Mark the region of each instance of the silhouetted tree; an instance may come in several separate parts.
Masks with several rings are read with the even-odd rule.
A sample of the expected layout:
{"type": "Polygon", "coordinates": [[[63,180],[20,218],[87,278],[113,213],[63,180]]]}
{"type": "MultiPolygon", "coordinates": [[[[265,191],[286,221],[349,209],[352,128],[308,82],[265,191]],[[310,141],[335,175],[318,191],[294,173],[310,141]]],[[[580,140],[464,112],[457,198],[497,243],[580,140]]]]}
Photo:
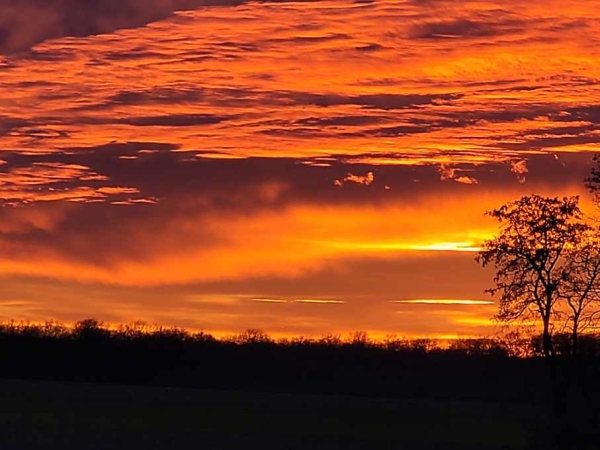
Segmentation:
{"type": "Polygon", "coordinates": [[[569,344],[569,352],[572,357],[577,357],[579,352],[579,340],[581,332],[595,328],[600,312],[599,308],[600,304],[600,242],[598,230],[590,228],[580,240],[580,245],[573,249],[569,249],[569,256],[565,264],[566,278],[560,295],[568,309],[565,315],[565,326],[569,331],[570,335],[569,344]]]}
{"type": "Polygon", "coordinates": [[[517,329],[498,334],[495,339],[496,345],[505,351],[508,356],[522,358],[527,358],[533,356],[534,348],[531,341],[531,336],[525,334],[517,329]]]}
{"type": "Polygon", "coordinates": [[[251,344],[266,344],[272,342],[271,338],[264,332],[258,329],[248,329],[235,336],[234,341],[238,344],[244,345],[251,344]]]}
{"type": "Polygon", "coordinates": [[[104,327],[104,323],[103,322],[93,318],[89,318],[77,322],[74,327],[73,332],[74,336],[82,340],[96,340],[104,338],[110,336],[110,331],[104,327]]]}
{"type": "Polygon", "coordinates": [[[520,320],[542,320],[542,344],[544,355],[548,357],[555,356],[552,341],[552,324],[561,315],[556,305],[565,293],[580,286],[567,277],[575,260],[570,260],[572,252],[580,247],[582,236],[589,231],[589,226],[584,223],[582,214],[578,205],[579,197],[550,198],[537,195],[531,195],[508,203],[486,214],[498,220],[501,226],[500,234],[485,243],[475,260],[483,266],[493,265],[496,269],[495,286],[485,291],[492,294],[501,293],[499,311],[495,316],[499,321],[505,323],[520,320]]]}
{"type": "Polygon", "coordinates": [[[339,347],[342,345],[343,341],[340,335],[336,334],[328,333],[319,338],[318,342],[320,345],[332,347],[339,347]]]}
{"type": "Polygon", "coordinates": [[[593,162],[595,165],[591,171],[591,175],[585,179],[586,186],[590,192],[593,196],[593,199],[597,206],[600,206],[600,154],[596,154],[593,158],[593,162]]]}
{"type": "Polygon", "coordinates": [[[350,333],[348,340],[348,344],[361,347],[366,347],[370,345],[371,341],[366,331],[355,331],[350,333]]]}

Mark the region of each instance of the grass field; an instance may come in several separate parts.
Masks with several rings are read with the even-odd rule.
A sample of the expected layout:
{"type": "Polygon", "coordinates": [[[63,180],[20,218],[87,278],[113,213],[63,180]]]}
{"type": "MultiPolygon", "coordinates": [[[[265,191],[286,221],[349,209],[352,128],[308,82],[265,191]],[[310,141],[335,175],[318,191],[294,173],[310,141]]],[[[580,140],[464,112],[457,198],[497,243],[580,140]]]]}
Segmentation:
{"type": "Polygon", "coordinates": [[[48,448],[55,449],[215,449],[401,449],[524,449],[529,431],[537,415],[535,409],[526,405],[468,402],[374,399],[333,396],[316,396],[212,391],[65,383],[0,380],[0,448],[6,450],[48,448]]]}

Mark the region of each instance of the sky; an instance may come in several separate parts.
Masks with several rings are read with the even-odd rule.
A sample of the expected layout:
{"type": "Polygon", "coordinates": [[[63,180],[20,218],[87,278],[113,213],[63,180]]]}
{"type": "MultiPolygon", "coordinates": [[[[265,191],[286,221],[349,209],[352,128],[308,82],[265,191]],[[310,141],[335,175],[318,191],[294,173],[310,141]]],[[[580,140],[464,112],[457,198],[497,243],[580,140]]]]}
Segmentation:
{"type": "Polygon", "coordinates": [[[257,327],[275,336],[328,334],[365,330],[373,336],[483,337],[494,332],[495,300],[482,291],[491,286],[493,273],[473,262],[480,243],[497,233],[497,226],[484,212],[523,195],[580,195],[585,208],[591,203],[583,183],[600,142],[600,10],[590,0],[464,0],[245,2],[241,0],[8,0],[0,6],[0,319],[73,322],[90,316],[114,324],[142,321],[223,335],[257,327]]]}

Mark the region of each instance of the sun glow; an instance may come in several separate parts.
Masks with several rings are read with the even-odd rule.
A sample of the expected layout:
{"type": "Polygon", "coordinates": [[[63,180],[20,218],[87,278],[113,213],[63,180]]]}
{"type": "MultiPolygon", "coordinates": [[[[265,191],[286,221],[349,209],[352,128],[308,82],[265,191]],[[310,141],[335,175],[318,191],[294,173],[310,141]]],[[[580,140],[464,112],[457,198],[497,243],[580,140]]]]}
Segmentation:
{"type": "Polygon", "coordinates": [[[444,242],[427,245],[413,245],[408,248],[414,250],[427,251],[448,251],[471,252],[478,252],[481,248],[477,246],[472,242],[444,242]]]}

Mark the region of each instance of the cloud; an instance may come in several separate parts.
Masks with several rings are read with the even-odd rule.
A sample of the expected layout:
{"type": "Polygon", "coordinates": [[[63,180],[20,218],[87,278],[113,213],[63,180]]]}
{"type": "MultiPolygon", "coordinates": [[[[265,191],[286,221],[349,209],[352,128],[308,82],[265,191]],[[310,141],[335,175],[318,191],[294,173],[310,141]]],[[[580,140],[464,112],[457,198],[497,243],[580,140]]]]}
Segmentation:
{"type": "Polygon", "coordinates": [[[354,183],[366,186],[370,185],[374,182],[375,178],[373,172],[369,172],[363,176],[359,175],[355,175],[349,172],[343,179],[339,179],[334,182],[335,186],[341,187],[348,182],[354,183]]]}
{"type": "Polygon", "coordinates": [[[280,299],[260,298],[253,298],[255,299],[251,299],[251,301],[261,303],[280,304],[285,304],[291,302],[288,300],[280,299]]]}
{"type": "MultiPolygon", "coordinates": [[[[549,18],[534,5],[517,1],[518,14],[490,4],[486,7],[470,2],[459,8],[446,9],[449,3],[371,3],[366,16],[364,6],[332,9],[318,2],[309,7],[301,3],[288,3],[284,8],[255,2],[238,8],[200,8],[148,26],[85,39],[71,39],[48,43],[7,60],[2,66],[1,105],[19,105],[19,98],[36,102],[37,108],[10,107],[0,121],[2,148],[42,152],[77,146],[100,146],[104,142],[163,141],[196,154],[237,157],[260,156],[313,156],[331,154],[401,153],[414,164],[492,162],[551,147],[567,152],[579,145],[591,150],[599,145],[595,121],[598,116],[595,102],[598,76],[587,54],[599,37],[594,28],[587,27],[588,47],[577,46],[553,59],[544,57],[560,36],[574,32],[577,19],[591,24],[596,12],[590,7],[570,8],[565,16],[549,18]],[[281,19],[281,9],[306,18],[301,24],[281,19]],[[410,29],[435,35],[439,38],[410,37],[410,29]],[[356,48],[378,44],[378,51],[357,54],[356,48]],[[390,65],[388,61],[401,51],[405,64],[390,65]],[[568,94],[576,88],[584,101],[573,102],[568,94]],[[379,26],[391,17],[395,27],[379,26]],[[356,70],[365,62],[370,70],[356,70]],[[131,73],[137,74],[135,85],[131,83],[131,73]]],[[[97,0],[76,6],[97,11],[79,21],[95,21],[97,17],[133,14],[132,0],[101,3],[97,0]]],[[[13,0],[58,10],[74,0],[42,1],[13,0]]],[[[170,10],[174,3],[166,0],[153,10],[170,10]]]]}
{"type": "Polygon", "coordinates": [[[0,3],[0,53],[9,53],[27,50],[33,46],[48,39],[70,36],[77,37],[110,33],[121,28],[134,28],[170,16],[174,11],[194,9],[202,6],[218,4],[237,4],[236,0],[71,0],[52,0],[48,1],[30,0],[8,0],[0,3]]]}
{"type": "Polygon", "coordinates": [[[13,118],[6,116],[0,116],[0,137],[7,135],[14,130],[30,125],[30,123],[26,120],[17,118],[13,118]]]}
{"type": "Polygon", "coordinates": [[[331,304],[338,305],[346,303],[346,302],[341,300],[323,299],[297,299],[299,300],[294,300],[295,303],[308,304],[327,305],[331,304]]]}
{"type": "Polygon", "coordinates": [[[11,205],[17,205],[35,202],[63,201],[72,202],[91,202],[104,201],[110,197],[126,195],[139,194],[138,188],[106,186],[109,177],[99,174],[86,166],[78,164],[69,164],[58,162],[34,162],[30,165],[13,167],[6,161],[4,171],[0,172],[0,203],[11,205]]]}
{"type": "Polygon", "coordinates": [[[478,180],[473,177],[465,176],[459,176],[453,179],[455,181],[462,184],[478,184],[478,180]]]}
{"type": "Polygon", "coordinates": [[[527,180],[526,175],[528,174],[529,170],[527,166],[527,161],[524,159],[510,162],[511,172],[516,174],[519,183],[524,184],[527,180]]]}
{"type": "Polygon", "coordinates": [[[316,117],[309,117],[296,120],[295,123],[301,126],[313,126],[320,127],[361,126],[379,123],[383,121],[390,120],[390,117],[378,115],[346,115],[348,116],[316,117]]]}
{"type": "Polygon", "coordinates": [[[144,116],[120,119],[115,122],[118,123],[137,126],[147,126],[184,127],[202,125],[210,125],[217,124],[230,119],[230,117],[211,114],[170,114],[172,115],[156,116],[144,116]]]}
{"type": "Polygon", "coordinates": [[[304,92],[283,91],[272,94],[273,101],[297,104],[310,104],[322,107],[330,107],[344,105],[356,105],[369,109],[392,110],[405,109],[428,104],[434,104],[447,103],[461,98],[462,94],[391,94],[387,93],[373,94],[348,95],[334,94],[321,94],[304,92]]]}
{"type": "Polygon", "coordinates": [[[443,181],[451,180],[461,184],[469,184],[473,185],[479,183],[475,177],[463,175],[459,175],[459,169],[443,164],[439,166],[438,171],[440,175],[440,180],[443,181]]]}
{"type": "Polygon", "coordinates": [[[201,101],[205,96],[211,94],[200,87],[180,87],[176,88],[172,87],[160,86],[136,90],[124,89],[115,94],[109,95],[104,104],[100,104],[88,109],[98,109],[109,108],[120,105],[138,105],[181,104],[197,102],[201,101]]]}
{"type": "Polygon", "coordinates": [[[396,300],[392,303],[406,304],[425,305],[458,305],[473,306],[490,305],[494,305],[494,301],[484,300],[460,299],[407,299],[403,300],[396,300]]]}
{"type": "Polygon", "coordinates": [[[481,38],[513,33],[517,33],[522,30],[527,25],[526,22],[510,19],[506,19],[500,22],[488,21],[481,21],[466,19],[451,20],[419,23],[410,28],[409,35],[411,39],[445,39],[468,38],[481,38]]]}
{"type": "MultiPolygon", "coordinates": [[[[30,154],[3,152],[4,164],[0,166],[0,179],[12,180],[12,186],[27,190],[30,201],[38,194],[49,193],[85,185],[101,193],[106,189],[118,197],[106,197],[104,201],[133,203],[137,199],[178,204],[183,197],[223,211],[241,210],[249,213],[258,208],[283,208],[294,202],[325,202],[329,204],[379,204],[395,199],[406,201],[407,193],[415,191],[414,180],[421,180],[418,190],[421,194],[437,192],[454,193],[461,192],[461,182],[448,183],[442,182],[439,170],[429,159],[420,160],[405,154],[373,154],[355,158],[348,155],[336,155],[314,158],[215,158],[213,154],[180,152],[175,145],[155,142],[108,143],[100,146],[64,148],[60,153],[30,154]],[[334,180],[350,188],[344,189],[334,186],[334,180]],[[375,184],[382,189],[360,189],[375,184]],[[120,189],[130,189],[129,194],[120,189]],[[377,175],[373,169],[377,163],[377,175]]],[[[528,180],[534,186],[549,178],[556,180],[557,184],[579,184],[590,169],[590,155],[583,153],[562,154],[559,162],[551,155],[530,156],[528,180]]],[[[518,185],[507,162],[470,164],[466,161],[457,165],[443,162],[444,170],[456,179],[465,176],[476,180],[488,189],[506,190],[518,185]]],[[[442,161],[451,161],[454,155],[443,156],[442,161]]]]}

